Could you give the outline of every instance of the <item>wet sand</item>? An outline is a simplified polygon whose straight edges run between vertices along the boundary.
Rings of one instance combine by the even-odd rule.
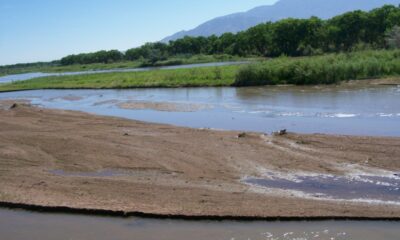
[[[192,112],[211,108],[212,106],[204,104],[190,104],[178,103],[158,102],[136,101],[128,101],[117,104],[120,108],[125,109],[129,109],[142,110],[146,109],[149,110],[153,110],[169,112]]]
[[[400,138],[320,135],[303,135],[290,133],[283,136],[274,136],[257,133],[246,133],[186,128],[99,116],[78,112],[36,108],[25,104],[18,104],[15,108],[9,109],[13,102],[2,101],[0,110],[0,202],[48,207],[65,207],[75,209],[86,209],[187,217],[308,218],[400,218],[400,208],[398,204],[333,200],[304,197],[289,191],[272,191],[244,183],[243,179],[250,176],[262,177],[267,171],[286,175],[302,173],[329,174],[333,175],[364,174],[388,175],[400,172]]]

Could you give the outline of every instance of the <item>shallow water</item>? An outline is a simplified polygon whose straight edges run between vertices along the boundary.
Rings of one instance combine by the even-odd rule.
[[[386,86],[347,88],[328,86],[329,87],[261,87],[239,88],[195,88],[161,89],[100,90],[43,90],[5,93],[0,93],[0,99],[29,99],[35,104],[50,108],[77,110],[104,115],[114,116],[145,121],[170,124],[189,127],[234,130],[256,131],[269,133],[282,129],[302,133],[323,133],[379,136],[400,136],[400,87],[394,86]],[[121,103],[136,101],[156,103],[187,104],[194,104],[198,106],[208,106],[195,111],[162,111],[155,109],[121,109]],[[149,107],[155,104],[141,104]]]
[[[55,239],[64,240],[127,240],[135,239],[158,240],[233,240],[290,240],[304,240],[308,239],[327,240],[340,240],[344,239],[361,240],[374,240],[379,239],[396,240],[400,234],[400,222],[367,221],[369,222],[347,221],[287,222],[265,222],[261,221],[251,222],[229,221],[190,221],[146,219],[133,217],[129,218],[121,218],[62,214],[27,212],[29,211],[0,209],[0,231],[1,239],[8,240],[19,240],[23,239],[36,240],[51,240]]]
[[[7,83],[16,81],[20,81],[29,80],[34,78],[52,76],[64,76],[73,75],[92,74],[101,73],[124,72],[135,72],[148,71],[158,69],[183,69],[187,68],[208,67],[219,66],[236,65],[248,63],[239,61],[237,62],[223,62],[207,63],[195,64],[179,65],[173,66],[155,67],[133,68],[116,69],[102,70],[95,70],[83,71],[73,72],[51,73],[44,73],[40,72],[9,75],[0,77],[0,83]]]
[[[299,191],[307,195],[315,197],[342,200],[365,201],[375,201],[400,204],[400,178],[393,176],[370,176],[366,175],[350,176],[341,176],[319,175],[314,176],[298,175],[293,175],[291,179],[275,176],[263,178],[248,178],[244,180],[245,183],[261,187],[286,190]]]

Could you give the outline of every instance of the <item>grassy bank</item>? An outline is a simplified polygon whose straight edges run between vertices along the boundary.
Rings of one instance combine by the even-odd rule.
[[[251,61],[256,59],[248,58],[240,58],[240,57],[222,54],[223,55],[204,55],[182,56],[177,56],[166,59],[167,60],[158,61],[154,63],[150,63],[144,60],[132,61],[127,61],[112,63],[105,63],[83,64],[69,65],[63,66],[59,64],[55,63],[43,63],[23,64],[4,66],[0,66],[0,76],[16,74],[28,73],[33,72],[54,73],[63,72],[74,72],[96,70],[121,69],[144,67],[148,67],[155,66],[153,67],[165,66],[178,65],[202,63],[216,62],[231,61]]]
[[[82,75],[68,76],[46,77],[0,85],[0,91],[9,91],[33,89],[78,89],[91,88],[95,89],[116,88],[156,87],[189,87],[212,86],[227,86],[233,84],[238,67],[236,66],[228,66],[224,67],[212,67],[185,69],[165,70],[158,70],[142,72],[105,73],[98,74]]]
[[[58,64],[44,64],[38,65],[34,64],[18,65],[4,66],[0,67],[0,76],[5,75],[21,74],[25,73],[38,72],[48,73],[69,72],[73,72],[95,70],[103,70],[119,68],[135,68],[141,66],[141,62],[130,62],[122,62],[105,64],[101,63],[91,64],[86,64],[74,65],[62,66]]]
[[[134,88],[167,87],[190,87],[213,86],[249,86],[283,84],[307,85],[318,84],[333,84],[348,80],[380,78],[392,76],[400,76],[400,50],[386,50],[384,51],[368,51],[343,54],[334,54],[314,57],[292,58],[282,57],[271,60],[243,66],[236,66],[210,67],[186,69],[162,70],[156,70],[144,72],[106,73],[85,75],[46,77],[0,85],[0,91],[9,91],[35,89],[79,89]]]
[[[400,75],[400,50],[382,50],[380,51],[368,51],[338,54],[333,54],[321,56],[298,58],[291,58],[283,57],[257,64],[253,64],[240,69],[236,77],[234,85],[239,86],[271,85],[280,84],[308,85],[321,84],[333,84],[348,80],[379,78]]]

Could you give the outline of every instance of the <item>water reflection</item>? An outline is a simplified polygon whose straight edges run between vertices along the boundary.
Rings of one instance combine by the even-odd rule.
[[[33,104],[38,104],[45,107],[84,111],[98,114],[115,116],[152,122],[164,123],[197,128],[209,128],[233,130],[257,131],[268,133],[282,129],[303,133],[321,133],[392,136],[400,136],[400,88],[393,86],[377,87],[346,88],[330,87],[265,87],[243,88],[195,88],[161,89],[100,90],[43,90],[7,93],[0,93],[0,99],[18,98],[31,100]],[[179,106],[184,104],[188,105],[211,106],[191,112],[171,111],[160,111],[156,108],[120,109],[122,103],[129,102],[135,105],[135,100],[145,106],[153,106],[161,103]]]

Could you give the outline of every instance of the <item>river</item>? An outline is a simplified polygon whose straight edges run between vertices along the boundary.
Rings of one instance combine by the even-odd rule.
[[[134,239],[157,240],[272,240],[304,240],[308,239],[331,240],[342,240],[346,239],[357,240],[375,240],[379,239],[392,240],[397,240],[400,235],[400,222],[370,221],[366,222],[352,221],[279,222],[255,221],[251,222],[231,221],[194,221],[151,219],[131,217],[123,218],[91,216],[50,213],[36,213],[27,211],[0,209],[0,229],[1,239],[8,240],[19,240],[23,239],[36,240],[50,240],[54,239],[63,240],[129,240]]]
[[[270,132],[282,129],[303,133],[323,133],[380,136],[400,136],[400,86],[322,87],[276,87],[222,88],[139,89],[121,90],[43,90],[0,93],[0,99],[25,99],[36,105],[49,108],[76,110],[92,113],[181,126],[230,130]],[[0,209],[0,238],[10,240],[17,239],[78,239],[82,240],[121,239],[173,240],[194,239],[226,240],[291,239],[356,239],[365,240],[380,239],[395,240],[400,236],[400,222],[370,221],[363,222],[351,221],[282,222],[198,221],[162,220],[138,218],[121,218],[60,214],[48,214]]]
[[[163,123],[189,127],[247,131],[255,131],[269,133],[283,129],[293,132],[380,136],[400,136],[400,87],[392,86],[337,87],[333,86],[315,87],[270,87],[229,88],[194,88],[158,89],[100,90],[42,90],[1,93],[0,99],[28,99],[34,104],[49,108],[76,110],[99,114],[159,123]]]

